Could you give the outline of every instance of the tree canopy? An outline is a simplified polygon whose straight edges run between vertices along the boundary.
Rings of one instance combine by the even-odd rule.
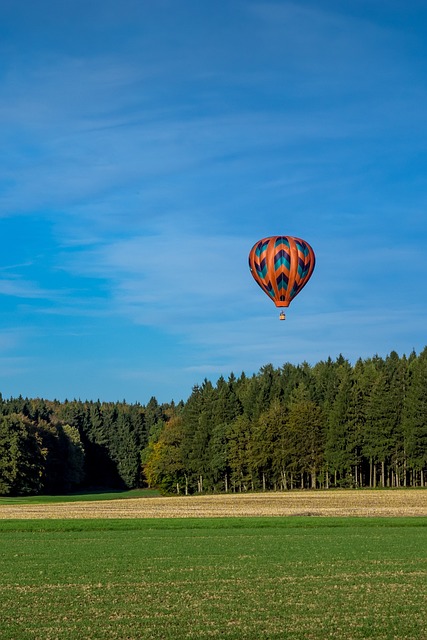
[[[427,482],[427,346],[421,353],[400,357],[394,351],[385,358],[375,356],[352,364],[342,356],[310,365],[306,362],[299,365],[286,363],[278,369],[267,363],[257,374],[220,377],[215,384],[206,379],[194,387],[186,402],[159,404],[153,396],[146,405],[119,403],[18,398],[0,399],[0,495],[53,494],[91,488],[128,488],[152,486],[170,493],[216,492],[308,488],[399,486],[424,486]]]

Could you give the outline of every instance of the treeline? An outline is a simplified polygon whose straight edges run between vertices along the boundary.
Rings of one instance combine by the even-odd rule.
[[[385,358],[377,356],[352,364],[342,356],[315,364],[285,365],[279,369],[267,364],[256,375],[220,378],[215,385],[208,380],[194,387],[188,401],[161,405],[153,397],[146,406],[137,404],[17,399],[0,400],[0,494],[11,495],[64,492],[87,488],[153,486],[170,493],[278,490],[301,488],[426,486],[427,482],[427,346],[422,353],[399,357],[395,351]]]
[[[143,485],[144,481],[141,463],[141,453],[146,447],[150,439],[170,416],[175,409],[173,404],[160,406],[153,397],[145,407],[138,404],[71,401],[62,402],[23,398],[5,400],[0,397],[0,495],[56,494],[91,488],[132,488]]]
[[[419,356],[399,357],[395,351],[384,359],[377,356],[365,360],[359,359],[353,367],[344,357],[319,362],[314,367],[304,363],[298,366],[288,364],[276,369],[270,365],[264,366],[256,376],[220,378],[215,387],[207,380],[200,386],[196,386],[182,410],[165,423],[163,429],[152,437],[143,455],[144,474],[148,482],[169,492],[234,491],[305,488],[400,486],[425,486],[427,478],[427,347]]]

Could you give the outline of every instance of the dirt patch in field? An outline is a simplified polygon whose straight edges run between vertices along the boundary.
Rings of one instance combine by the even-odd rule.
[[[280,493],[211,495],[207,496],[142,498],[89,502],[74,502],[40,505],[0,505],[0,519],[45,519],[104,518],[157,518],[202,517],[309,516],[355,516],[366,517],[427,516],[427,490],[340,490],[318,491],[293,491]]]

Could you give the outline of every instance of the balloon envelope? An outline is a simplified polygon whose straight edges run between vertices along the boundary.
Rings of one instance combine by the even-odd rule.
[[[291,302],[307,283],[311,276],[315,265],[315,255],[313,250],[307,242],[299,238],[288,236],[275,236],[261,239],[254,245],[249,254],[249,264],[252,275],[257,283],[274,302],[277,307],[288,307]]]

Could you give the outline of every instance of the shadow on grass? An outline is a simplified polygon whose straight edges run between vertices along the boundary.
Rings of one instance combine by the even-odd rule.
[[[160,492],[154,489],[113,490],[103,489],[96,489],[88,491],[63,495],[29,496],[7,497],[0,497],[0,505],[23,504],[40,504],[70,502],[94,501],[139,498],[144,498],[157,497],[161,496]]]

